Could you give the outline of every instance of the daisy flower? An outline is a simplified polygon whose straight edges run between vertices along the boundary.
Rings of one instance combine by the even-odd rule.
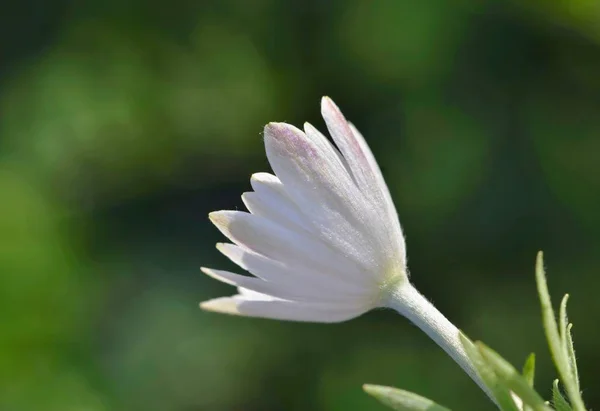
[[[390,307],[402,314],[423,330],[437,343],[487,392],[461,346],[458,329],[410,284],[407,270],[405,240],[390,193],[375,159],[363,137],[353,125],[347,121],[331,99],[324,97],[321,103],[321,112],[336,147],[312,125],[304,123],[304,131],[286,123],[270,123],[263,128],[266,153],[274,174],[256,173],[250,178],[253,191],[242,194],[243,201],[249,211],[217,211],[209,214],[211,221],[233,243],[219,243],[216,248],[251,276],[202,267],[203,272],[220,281],[237,287],[238,294],[200,303],[203,309],[228,314],[284,320],[319,322],[340,322],[359,316],[376,307]]]

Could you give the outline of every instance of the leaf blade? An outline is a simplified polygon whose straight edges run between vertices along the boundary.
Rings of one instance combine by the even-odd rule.
[[[559,380],[555,379],[553,383],[552,395],[553,399],[553,405],[556,411],[572,411],[571,407],[562,394],[559,387]]]
[[[572,337],[572,332],[571,332],[573,324],[569,323],[566,330],[566,345],[567,355],[571,371],[572,372],[575,385],[578,392],[580,392],[580,384],[578,371],[576,358],[574,349],[574,345]]]
[[[524,377],[532,389],[534,387],[535,367],[535,354],[531,353],[527,358],[524,364],[522,373]],[[523,406],[523,411],[531,411],[531,408],[527,406]]]
[[[535,411],[549,411],[550,409],[538,393],[531,387],[526,379],[509,363],[497,353],[479,341],[476,345],[482,356],[493,370],[498,378],[506,387],[512,391],[522,400],[524,405],[531,407]]]
[[[561,378],[574,410],[579,411],[585,411],[586,409],[577,384],[573,379],[573,374],[570,370],[569,362],[558,328],[548,289],[545,271],[543,265],[543,252],[539,250],[536,261],[536,281],[542,312],[542,317],[544,328],[552,358]],[[566,299],[563,297],[564,307],[560,310],[564,312],[565,323],[566,321]],[[559,321],[564,322],[560,318]]]
[[[410,392],[403,390],[397,388],[370,384],[366,384],[362,386],[364,391],[392,409],[399,411],[450,411],[449,409],[438,404],[426,398]]]
[[[531,387],[535,386],[534,385],[535,369],[535,353],[531,353],[527,358],[523,367],[523,375]]]
[[[490,390],[494,396],[499,408],[504,411],[521,411],[520,409],[514,401],[510,391],[500,384],[497,377],[494,372],[486,363],[476,346],[464,333],[460,332],[459,337],[467,355],[473,364],[477,372],[484,383]]]

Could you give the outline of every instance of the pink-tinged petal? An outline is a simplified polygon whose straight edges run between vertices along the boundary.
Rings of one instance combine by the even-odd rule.
[[[268,159],[275,173],[282,182],[288,194],[311,222],[321,237],[349,258],[364,267],[366,271],[372,275],[387,268],[379,265],[387,247],[386,238],[381,238],[380,231],[385,230],[375,208],[363,195],[357,187],[334,151],[315,144],[303,132],[292,126],[282,123],[271,123],[265,127],[265,145]]]
[[[383,220],[387,223],[388,242],[394,245],[392,253],[401,258],[403,265],[405,262],[405,244],[395,208],[387,186],[384,180],[380,169],[372,153],[363,137],[356,128],[349,124],[339,109],[329,97],[323,97],[321,105],[322,115],[333,139],[343,155],[359,188],[381,211]]]
[[[352,175],[348,165],[346,161],[337,148],[317,129],[309,123],[305,121],[304,126],[304,132],[308,139],[322,150],[326,152],[334,153],[337,158],[349,176],[352,177]]]
[[[380,205],[383,201],[381,190],[375,177],[370,164],[360,144],[356,138],[344,116],[339,109],[331,99],[327,97],[323,97],[321,105],[321,112],[331,136],[343,155],[360,189],[365,193],[376,197],[374,198]]]
[[[391,232],[391,237],[390,242],[395,245],[395,250],[397,250],[402,265],[406,267],[406,250],[405,241],[398,215],[390,193],[379,166],[366,141],[362,135],[352,123],[348,123],[355,137],[357,142],[364,154],[374,175],[375,180],[374,187],[379,187],[382,193],[386,205],[388,225],[387,226]]]

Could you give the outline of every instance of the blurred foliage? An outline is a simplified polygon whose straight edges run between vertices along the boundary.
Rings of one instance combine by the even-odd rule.
[[[393,313],[377,312],[341,325],[290,324],[216,316],[197,310],[197,301],[233,291],[198,274],[199,265],[227,264],[213,248],[220,235],[210,226],[205,214],[219,208],[243,208],[239,195],[248,189],[250,173],[268,169],[261,142],[261,127],[270,120],[323,125],[317,114],[320,95],[331,95],[367,138],[386,176],[407,236],[413,282],[461,328],[519,364],[532,349],[538,353],[537,388],[547,396],[554,375],[546,354],[535,296],[533,269],[535,251],[544,248],[553,288],[570,292],[582,382],[591,408],[600,403],[592,373],[600,360],[596,349],[600,252],[600,79],[600,3],[591,0],[555,1],[374,0],[284,2],[257,0],[143,2],[28,0],[3,4],[1,44],[5,61],[0,71],[0,307],[0,410],[321,410],[385,409],[361,392],[363,382],[396,386],[430,397],[454,409],[493,409],[469,379],[426,337]]]

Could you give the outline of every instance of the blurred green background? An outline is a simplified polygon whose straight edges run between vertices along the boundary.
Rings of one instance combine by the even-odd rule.
[[[329,94],[365,135],[385,173],[406,233],[413,282],[455,323],[473,337],[485,341],[519,366],[530,351],[538,352],[538,389],[548,397],[554,374],[545,345],[534,287],[534,260],[537,249],[545,249],[550,287],[556,303],[563,292],[572,293],[570,311],[587,405],[600,405],[595,374],[599,373],[600,256],[600,4],[597,0],[449,1],[438,0],[338,1],[210,1],[23,0],[3,3],[0,18],[0,198],[0,411],[157,411],[384,410],[360,390],[364,382],[398,386],[424,395],[456,410],[492,410],[492,406],[466,375],[419,330],[392,312],[377,311],[346,323],[333,325],[299,324],[221,316],[199,311],[197,302],[235,291],[200,274],[198,266],[232,267],[213,247],[222,237],[206,218],[210,210],[243,208],[239,194],[248,190],[250,173],[269,170],[262,146],[261,128],[269,121],[310,122],[325,130],[319,115],[319,97]]]

